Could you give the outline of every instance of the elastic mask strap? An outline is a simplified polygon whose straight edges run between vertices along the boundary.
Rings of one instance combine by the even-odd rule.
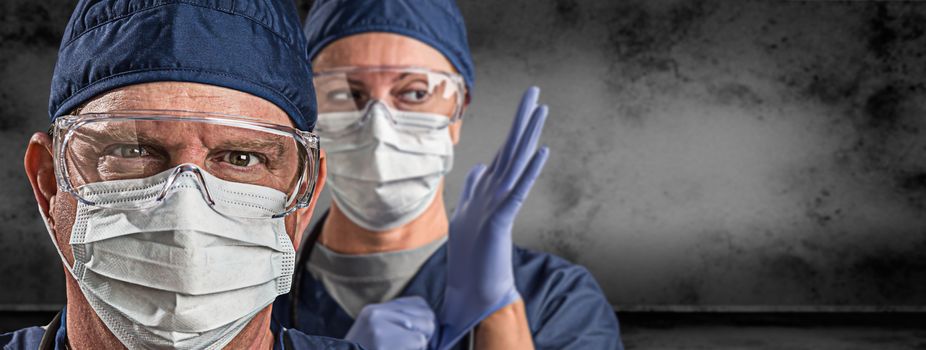
[[[60,259],[66,268],[68,272],[76,281],[80,281],[80,280],[73,270],[74,270],[74,267],[70,266],[67,261],[63,254],[53,233],[53,229],[49,223],[48,217],[41,208],[42,207],[38,206],[39,212],[50,238],[58,254]],[[75,267],[77,262],[75,258]]]

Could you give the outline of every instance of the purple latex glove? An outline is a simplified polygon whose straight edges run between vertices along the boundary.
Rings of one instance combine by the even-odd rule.
[[[533,87],[526,91],[522,99],[507,140],[488,168],[481,164],[474,167],[469,173],[458,205],[451,219],[448,244],[447,279],[443,303],[438,318],[441,329],[437,349],[446,349],[452,346],[471,329],[492,313],[518,300],[520,296],[515,286],[512,262],[512,227],[520,208],[535,180],[540,173],[549,153],[546,147],[536,148],[547,114],[547,107],[536,105],[540,89]]]
[[[362,309],[355,322],[346,335],[344,339],[358,344],[369,350],[404,350],[420,350],[427,349],[435,329],[435,315],[425,300],[416,296],[395,299],[384,303],[367,305]]]

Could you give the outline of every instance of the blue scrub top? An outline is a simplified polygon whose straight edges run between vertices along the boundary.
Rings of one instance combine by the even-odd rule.
[[[47,327],[31,327],[0,335],[0,344],[3,350],[52,350],[63,350],[67,348],[66,321],[66,307],[59,314]],[[363,350],[360,346],[340,340],[316,336],[310,336],[296,330],[283,328],[282,332],[277,331],[279,326],[275,325],[274,329],[276,336],[273,350],[296,349],[308,349],[353,350]],[[46,329],[55,331],[53,339],[52,334],[48,334],[49,338],[45,339],[47,333]]]
[[[541,349],[623,349],[616,314],[592,276],[585,268],[550,254],[514,247],[513,261],[516,286],[525,303],[527,317],[535,347]],[[274,318],[283,325],[297,329],[308,334],[339,338],[344,337],[354,321],[327,292],[321,282],[314,279],[305,267],[308,257],[301,257],[293,290],[290,294],[278,297],[273,306]],[[445,282],[447,248],[445,244],[428,259],[400,296],[419,296],[425,299],[434,311],[439,309],[442,302]],[[306,243],[313,244],[321,229],[321,223],[313,229]],[[461,342],[454,349],[465,349],[468,344]]]

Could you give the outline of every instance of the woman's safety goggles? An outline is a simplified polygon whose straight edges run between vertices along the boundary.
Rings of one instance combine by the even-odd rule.
[[[466,94],[465,85],[461,75],[414,67],[350,67],[315,72],[314,81],[318,105],[319,118],[317,129],[318,133],[343,133],[356,129],[363,124],[369,115],[367,111],[381,103],[397,113],[391,113],[391,120],[397,128],[410,131],[426,131],[445,128],[461,117]],[[429,116],[444,116],[437,122]]]
[[[264,123],[240,117],[185,111],[130,111],[123,112],[70,115],[57,118],[53,126],[56,175],[59,186],[85,204],[99,207],[115,209],[143,209],[157,205],[165,196],[176,177],[185,173],[197,177],[203,185],[207,201],[220,211],[222,206],[215,206],[209,193],[220,193],[219,184],[210,184],[200,172],[204,171],[220,180],[275,189],[285,195],[284,209],[278,213],[268,213],[267,217],[281,217],[308,205],[315,188],[319,165],[319,141],[315,134],[286,126]],[[145,193],[147,205],[139,206],[137,201],[97,203],[80,191],[82,186],[109,181],[146,179],[173,169],[173,176],[163,178],[164,185]],[[222,214],[237,216],[234,211]]]

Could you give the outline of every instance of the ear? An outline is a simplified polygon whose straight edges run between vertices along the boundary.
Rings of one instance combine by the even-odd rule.
[[[299,249],[299,245],[302,241],[303,235],[311,221],[312,215],[316,206],[319,197],[324,188],[327,172],[326,153],[324,149],[320,149],[319,169],[316,181],[315,190],[310,200],[309,206],[296,210],[294,214],[296,218],[296,230],[294,234],[295,236],[293,241],[294,247],[297,251]]]
[[[49,227],[55,227],[51,213],[51,208],[54,204],[55,199],[58,192],[57,183],[55,175],[53,152],[53,143],[50,135],[43,132],[36,132],[31,138],[28,145],[24,159],[24,165],[26,173],[33,190],[35,198],[41,211],[49,221]]]
[[[460,112],[460,116],[454,123],[449,126],[449,130],[452,142],[455,145],[459,144],[460,134],[462,127],[464,116],[467,110],[470,103],[471,99],[469,92],[467,92],[465,96],[465,100]]]

